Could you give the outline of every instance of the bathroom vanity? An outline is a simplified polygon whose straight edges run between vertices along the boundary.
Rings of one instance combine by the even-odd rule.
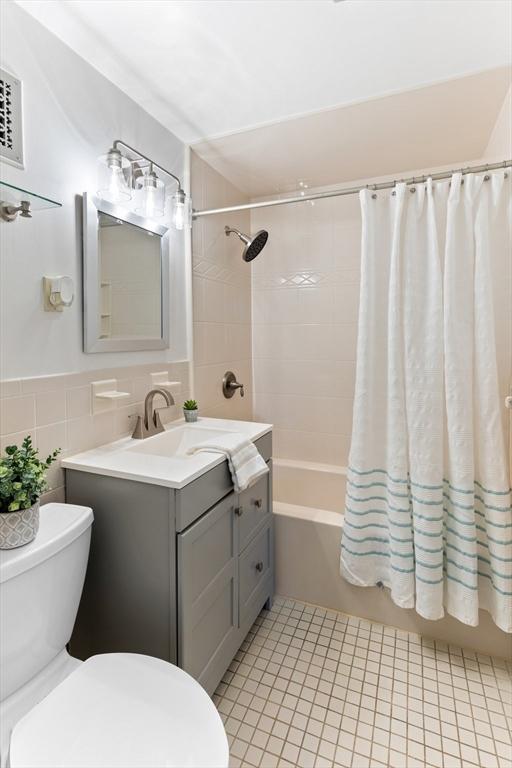
[[[272,600],[274,579],[271,468],[272,438],[270,425],[201,418],[196,425],[173,424],[163,434],[143,440],[126,439],[64,460],[68,502],[93,507],[94,515],[90,555],[84,590],[71,643],[71,654],[84,659],[94,654],[119,651],[143,653],[176,663],[198,680],[209,693],[213,692],[262,607]],[[247,490],[235,494],[226,459],[217,454],[201,452],[192,456],[186,455],[187,446],[218,430],[243,432],[255,444],[271,470]]]

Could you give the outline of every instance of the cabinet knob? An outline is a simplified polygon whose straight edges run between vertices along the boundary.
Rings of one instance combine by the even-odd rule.
[[[263,563],[262,561],[258,561],[255,566],[256,570],[257,571],[261,573],[263,570]]]
[[[257,499],[255,499],[254,502],[255,507],[260,508],[262,507],[263,502],[261,498]]]
[[[234,511],[237,516],[241,517],[243,513],[243,505],[242,507],[241,505],[234,508]]]

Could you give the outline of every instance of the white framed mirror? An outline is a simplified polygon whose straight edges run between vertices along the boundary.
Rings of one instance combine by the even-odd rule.
[[[84,192],[83,199],[84,328],[84,349],[87,353],[166,349],[169,345],[169,232],[167,227]]]

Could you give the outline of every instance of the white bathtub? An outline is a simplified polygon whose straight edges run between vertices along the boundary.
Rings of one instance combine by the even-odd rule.
[[[347,473],[344,467],[275,458],[273,462],[274,475],[273,480],[274,489],[276,593],[382,623],[449,643],[476,649],[483,653],[505,657],[510,656],[510,637],[496,627],[487,612],[480,611],[480,626],[469,628],[449,616],[434,622],[425,621],[413,611],[398,608],[391,600],[386,589],[355,587],[341,578],[339,568],[339,562]]]

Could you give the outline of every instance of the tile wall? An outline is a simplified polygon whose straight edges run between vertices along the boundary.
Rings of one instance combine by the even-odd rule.
[[[250,215],[244,211],[234,214],[205,217],[194,221],[192,233],[193,276],[194,352],[195,394],[202,414],[214,417],[240,419],[252,419],[251,304],[251,266],[242,260],[243,243],[234,235],[226,237],[224,230],[226,224],[245,232],[250,232]],[[243,194],[192,152],[192,186],[194,197],[194,207],[198,209],[224,206],[243,202]],[[237,393],[229,400],[223,397],[221,386],[223,376],[226,370],[232,370],[245,387],[244,399]]]
[[[253,263],[253,317],[254,417],[274,424],[274,453],[281,458],[346,465],[350,440],[355,369],[359,288],[360,242],[359,202],[357,196],[327,199],[310,203],[252,210],[251,230],[268,229],[270,234],[267,246]]]
[[[45,457],[56,448],[62,448],[61,457],[83,451],[130,434],[135,425],[133,416],[143,412],[143,403],[145,396],[152,386],[150,373],[167,371],[170,381],[181,381],[181,386],[173,391],[177,405],[161,412],[162,421],[166,422],[181,417],[180,404],[188,397],[189,389],[188,361],[163,365],[156,363],[128,367],[98,370],[89,372],[12,380],[0,381],[0,454],[4,451],[6,445],[19,444],[26,435],[30,435],[41,456]],[[129,397],[118,401],[110,410],[93,414],[91,381],[116,378],[118,390],[129,393]],[[65,501],[64,474],[58,461],[48,472],[49,491],[42,498],[43,503],[51,501]]]

